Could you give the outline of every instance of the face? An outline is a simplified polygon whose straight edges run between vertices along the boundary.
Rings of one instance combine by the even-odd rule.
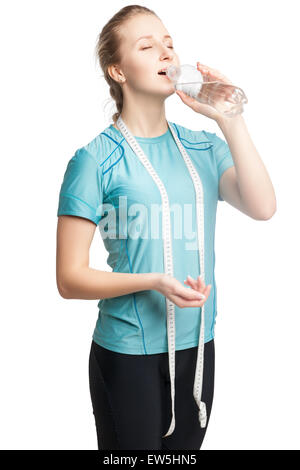
[[[174,93],[174,88],[173,84],[166,75],[159,75],[157,71],[170,65],[180,65],[179,59],[174,49],[174,44],[172,39],[160,19],[153,15],[140,14],[122,24],[120,49],[121,55],[121,62],[114,71],[114,79],[118,80],[123,88],[123,93],[130,88],[131,92],[146,94],[156,97],[165,98]],[[121,77],[125,77],[125,82],[119,81]],[[152,36],[147,38],[141,36]]]

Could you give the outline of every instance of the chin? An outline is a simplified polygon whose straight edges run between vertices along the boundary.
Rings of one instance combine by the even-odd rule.
[[[165,93],[165,96],[166,98],[174,94],[175,93],[175,89],[171,89],[171,90]]]
[[[171,87],[167,88],[166,86],[165,90],[163,89],[161,89],[159,94],[164,97],[166,98],[174,94],[176,90],[173,88]]]

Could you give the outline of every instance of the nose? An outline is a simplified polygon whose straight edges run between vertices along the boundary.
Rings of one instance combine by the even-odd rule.
[[[174,56],[174,54],[173,49],[171,49],[167,46],[163,45],[163,51],[161,55],[161,59],[164,58],[171,58],[171,60]]]

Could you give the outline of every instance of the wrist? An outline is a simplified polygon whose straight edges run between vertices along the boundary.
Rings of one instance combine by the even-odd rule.
[[[236,125],[239,125],[244,122],[244,119],[242,115],[240,114],[237,115],[233,117],[228,117],[222,116],[217,119],[216,118],[216,123],[217,123],[221,130],[233,127]]]
[[[148,289],[153,290],[158,290],[158,292],[163,278],[165,274],[166,273],[153,272],[155,273],[147,273],[148,278],[148,282],[149,286]]]

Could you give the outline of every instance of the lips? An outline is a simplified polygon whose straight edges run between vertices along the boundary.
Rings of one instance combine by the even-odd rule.
[[[161,69],[158,71],[158,74],[162,75],[166,75],[166,71],[168,67],[165,67]]]

